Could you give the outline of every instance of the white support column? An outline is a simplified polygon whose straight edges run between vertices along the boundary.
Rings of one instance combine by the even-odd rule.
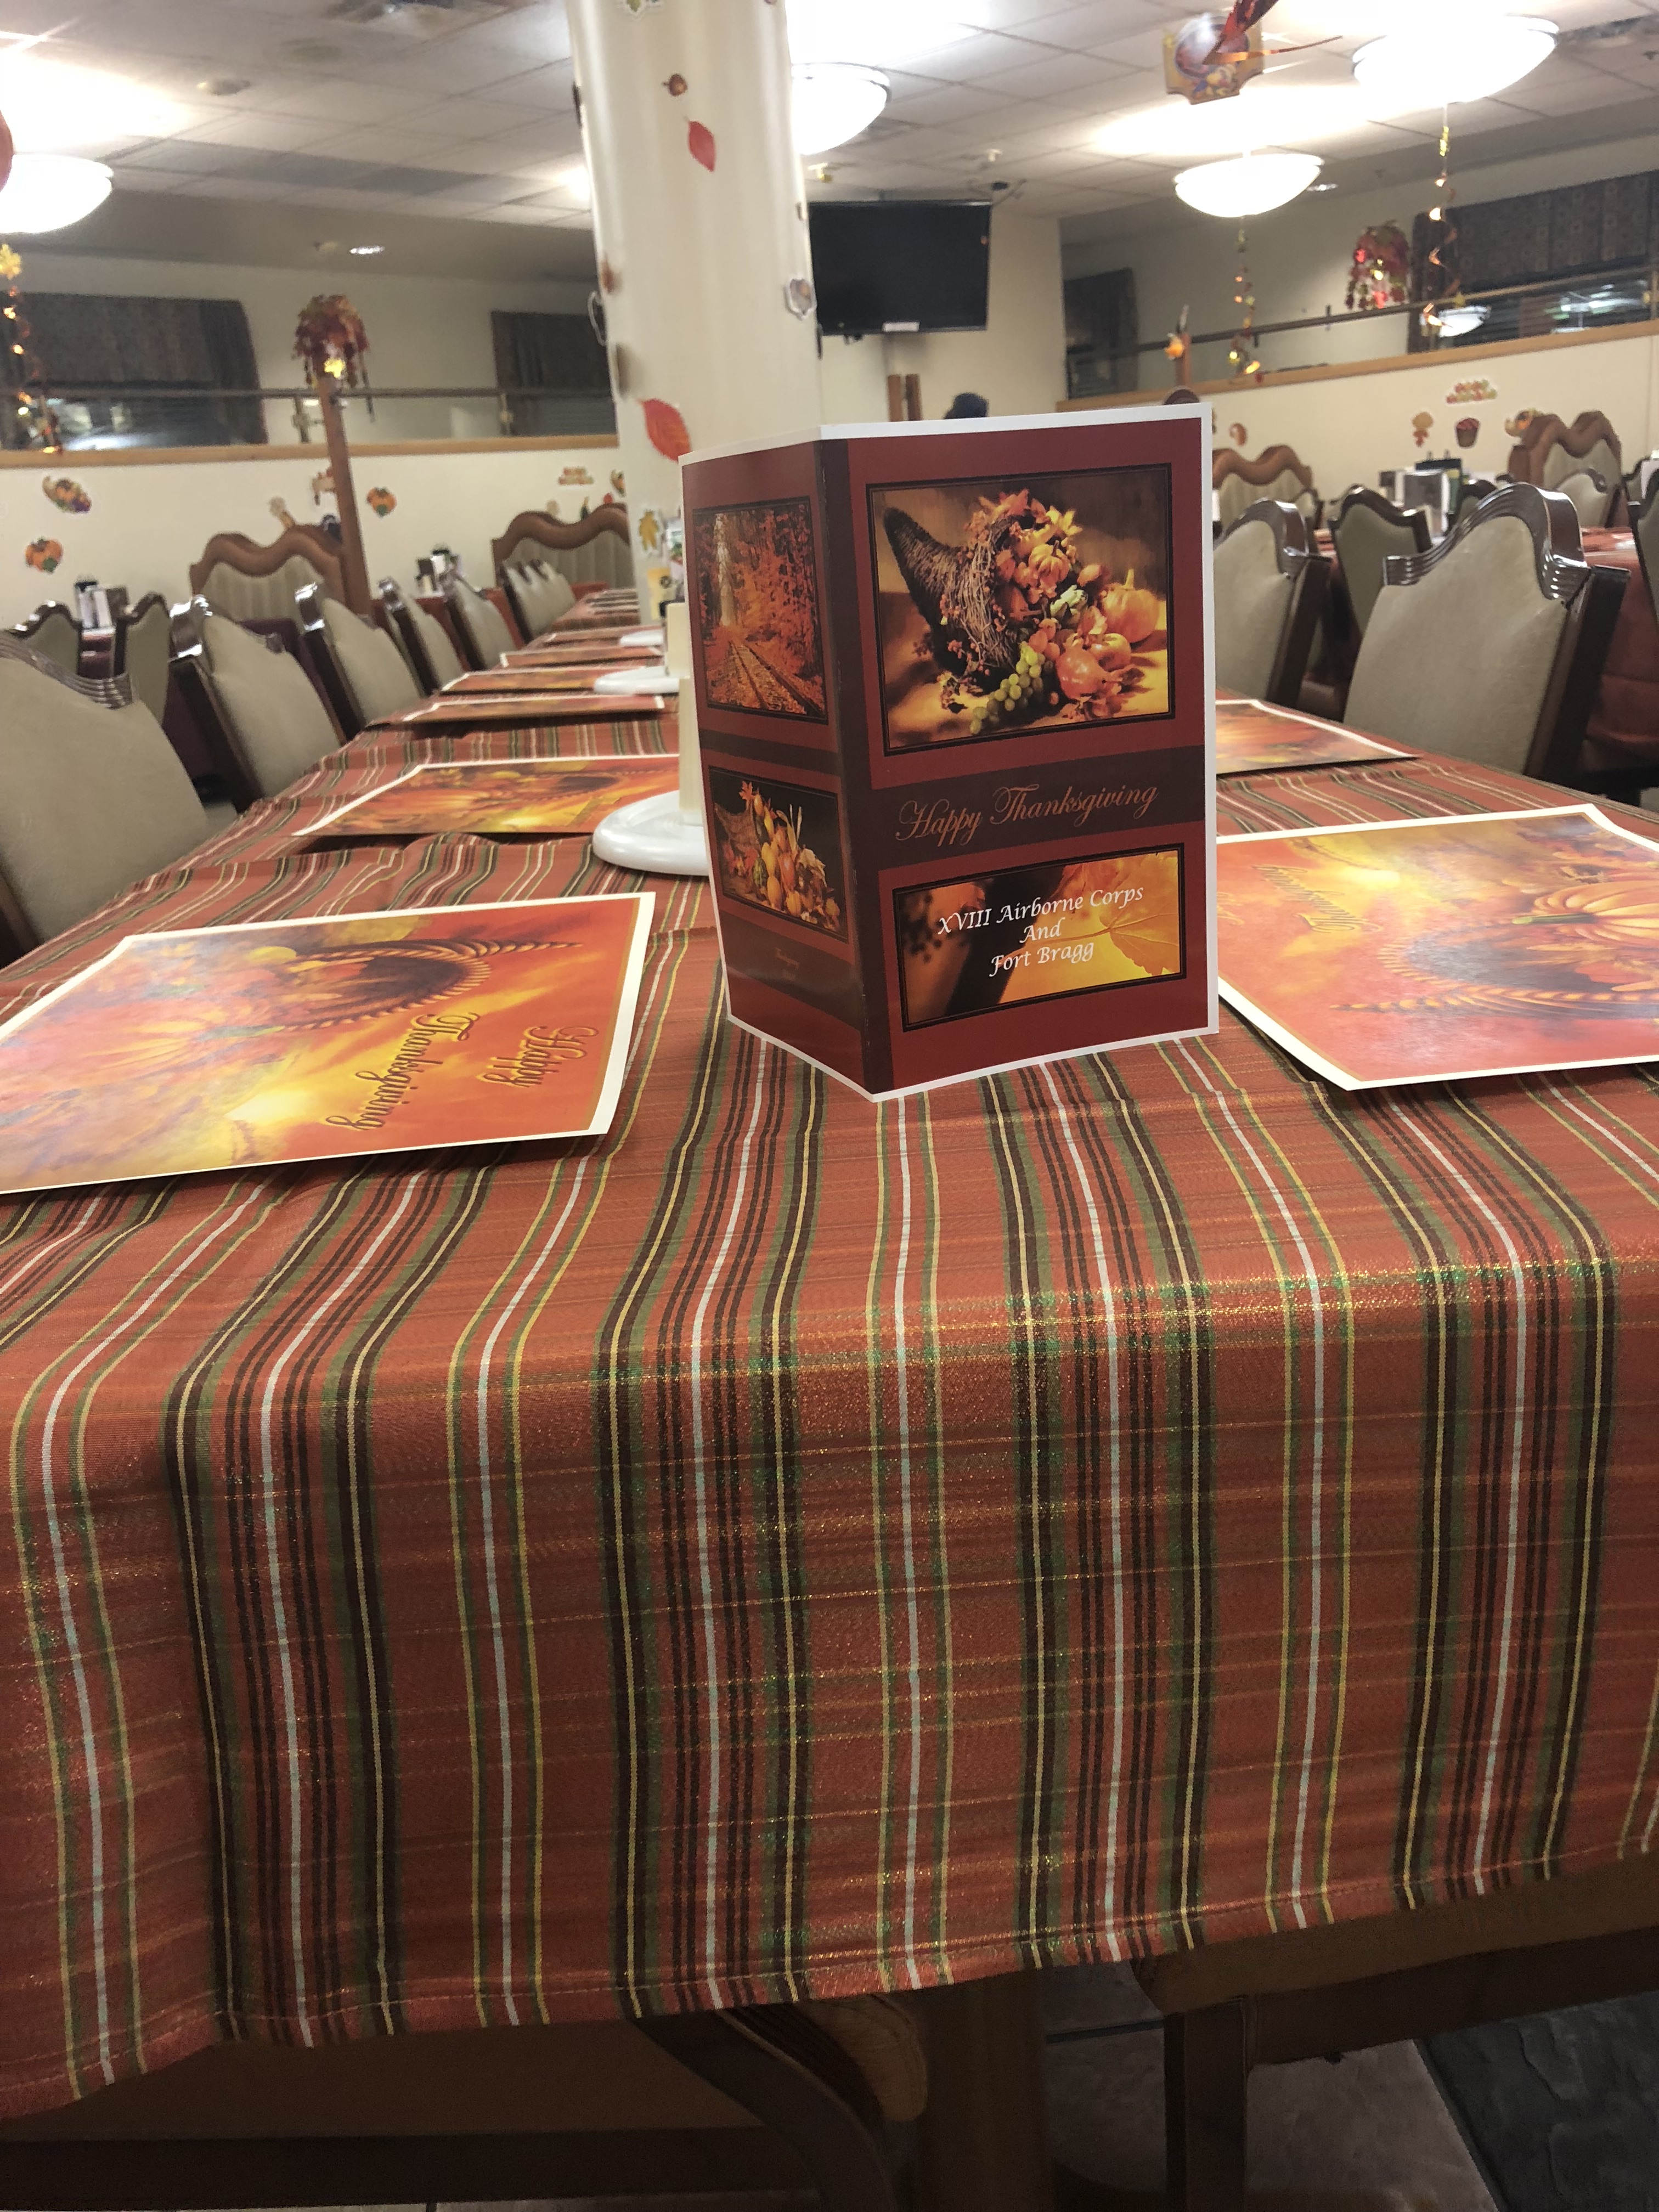
[[[568,0],[625,483],[643,618],[649,619],[647,571],[663,566],[681,508],[677,444],[702,448],[778,437],[817,428],[822,413],[804,183],[790,129],[790,65],[781,0]]]

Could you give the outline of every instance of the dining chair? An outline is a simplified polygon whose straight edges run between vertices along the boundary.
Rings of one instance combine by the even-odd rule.
[[[81,624],[67,606],[55,601],[43,604],[28,618],[15,626],[9,635],[33,653],[46,659],[70,676],[78,674],[82,640]]]
[[[1357,662],[1344,720],[1355,729],[1401,744],[1563,782],[1572,780],[1626,586],[1625,573],[1587,563],[1571,501],[1529,483],[1511,483],[1462,514],[1443,539],[1429,553],[1389,558]]]
[[[1254,2068],[1335,2056],[1576,2004],[1646,1994],[1659,1987],[1659,1856],[1635,1852],[1621,1865],[1533,1881],[1375,1917],[1216,1942],[1137,1964],[1137,1979],[1163,2017],[1169,2212],[1246,2212],[1248,2080]]]
[[[185,699],[231,801],[240,812],[261,797],[273,796],[341,743],[341,734],[318,690],[294,655],[276,638],[254,634],[223,616],[198,597],[174,611],[174,670]]]
[[[544,510],[526,510],[515,516],[491,545],[491,562],[498,579],[505,567],[543,559],[556,566],[568,582],[623,586],[633,583],[633,566],[627,507],[615,501],[593,507],[586,516],[565,523]]]
[[[1382,586],[1385,563],[1391,556],[1427,553],[1431,542],[1426,514],[1419,509],[1402,510],[1378,490],[1356,486],[1344,495],[1332,526],[1332,538],[1358,635],[1363,638]]]
[[[1216,682],[1246,696],[1294,707],[1299,695],[1328,581],[1330,563],[1313,549],[1310,528],[1297,508],[1284,501],[1259,500],[1248,507],[1216,543],[1213,554]]]
[[[1219,448],[1212,454],[1212,477],[1220,520],[1224,529],[1237,521],[1250,505],[1263,499],[1282,501],[1295,506],[1311,527],[1317,528],[1322,505],[1313,486],[1313,471],[1287,444],[1267,447],[1261,454],[1249,458],[1231,447]]]
[[[204,599],[213,611],[239,623],[255,617],[292,619],[295,593],[307,585],[320,584],[333,599],[346,599],[342,550],[334,539],[316,525],[295,525],[270,544],[261,545],[241,533],[228,532],[215,535],[188,573],[191,596]]]
[[[1598,410],[1581,411],[1570,426],[1560,416],[1535,410],[1525,414],[1517,420],[1517,440],[1508,458],[1508,473],[1514,481],[1532,483],[1545,489],[1559,489],[1564,478],[1583,469],[1593,470],[1608,484],[1617,483],[1623,473],[1622,445],[1607,416]]]
[[[166,715],[170,678],[172,623],[168,603],[160,592],[150,592],[116,617],[112,673],[130,678],[134,697],[149,708],[159,724]]]
[[[1608,522],[1615,491],[1598,471],[1585,466],[1562,477],[1552,488],[1571,501],[1582,529],[1604,527]],[[1620,479],[1614,478],[1614,488]]]
[[[346,2201],[355,2204],[754,2194],[816,2190],[824,2212],[898,2212],[900,2164],[919,2166],[921,2186],[906,2199],[924,2212],[1036,2212],[1039,2176],[992,2199],[980,2188],[952,2198],[928,2184],[951,2154],[948,2141],[931,2160],[927,2138],[937,2053],[950,2112],[973,2101],[948,2094],[955,2060],[1001,2057],[1012,2006],[1024,2014],[1024,2049],[1034,2051],[1034,1975],[991,1996],[949,1990],[927,2007],[879,1996],[607,2021],[361,2036],[306,2048],[256,2039],[228,2040],[90,2094],[68,2107],[0,2124],[0,2206],[81,2206],[86,2212]],[[914,2161],[903,2158],[911,2124],[924,2139]]]
[[[395,635],[402,645],[416,682],[427,695],[441,690],[465,672],[465,665],[448,630],[416,599],[407,599],[395,579],[383,579],[377,590]]]
[[[502,585],[526,641],[544,635],[577,604],[577,598],[568,580],[544,562],[534,561],[507,564],[501,571]]]
[[[1632,514],[1632,528],[1641,573],[1654,607],[1656,622],[1659,622],[1659,470],[1650,477],[1646,494]]]
[[[503,655],[514,648],[515,641],[507,623],[495,605],[465,579],[451,572],[443,580],[443,593],[464,648],[476,670],[498,666]]]
[[[416,702],[424,696],[404,655],[391,633],[326,596],[319,586],[309,586],[295,595],[302,644],[342,733],[349,739],[367,726]]]
[[[0,636],[0,957],[9,961],[85,918],[121,890],[202,844],[211,832],[209,819],[178,756],[148,707],[133,702],[127,678],[88,683],[10,637]]]

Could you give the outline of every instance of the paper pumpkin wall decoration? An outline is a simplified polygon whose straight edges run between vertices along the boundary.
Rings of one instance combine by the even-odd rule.
[[[362,319],[343,295],[315,295],[301,311],[296,327],[294,356],[304,364],[307,383],[314,385],[322,375],[331,375],[349,390],[368,380],[362,364],[370,346]]]
[[[26,549],[25,558],[28,565],[42,573],[50,574],[59,566],[64,556],[64,548],[58,540],[42,538],[34,541]]]
[[[680,410],[670,403],[652,398],[641,403],[647,437],[656,451],[672,461],[677,461],[691,450],[692,441]]]
[[[1410,244],[1399,224],[1387,221],[1362,231],[1352,254],[1346,297],[1347,311],[1369,313],[1404,303],[1408,297],[1410,276]]]
[[[1413,417],[1412,425],[1414,444],[1419,448],[1425,445],[1434,419],[1431,414],[1420,411]]]
[[[591,484],[594,480],[590,470],[585,465],[572,465],[562,468],[559,480],[561,486],[582,485]]]
[[[1479,417],[1467,416],[1458,420],[1455,426],[1455,435],[1459,447],[1467,450],[1473,447],[1477,441],[1481,426]]]
[[[46,495],[52,503],[64,512],[73,514],[83,514],[90,512],[92,504],[89,495],[80,483],[67,477],[48,477],[44,480],[43,488]]]
[[[377,517],[384,519],[395,510],[397,504],[395,495],[385,487],[372,487],[365,495],[368,506]]]
[[[693,120],[688,125],[687,138],[688,149],[693,158],[712,173],[716,165],[716,149],[714,134],[700,121]]]
[[[1492,401],[1498,397],[1496,388],[1487,378],[1480,378],[1462,380],[1453,385],[1445,396],[1445,404],[1449,406]]]

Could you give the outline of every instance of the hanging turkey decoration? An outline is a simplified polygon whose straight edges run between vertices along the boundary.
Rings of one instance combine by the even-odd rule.
[[[296,329],[294,356],[304,364],[308,384],[314,385],[325,374],[351,390],[368,379],[362,364],[370,347],[363,322],[349,301],[341,295],[319,295],[313,298],[301,311]]]

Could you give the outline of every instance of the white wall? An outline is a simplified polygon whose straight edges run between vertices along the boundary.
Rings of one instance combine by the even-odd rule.
[[[73,600],[73,584],[81,575],[127,586],[135,599],[154,589],[174,602],[188,594],[187,572],[216,532],[240,532],[263,544],[279,534],[270,502],[281,497],[298,521],[315,520],[309,481],[326,457],[277,452],[246,460],[99,463],[70,454],[33,467],[0,467],[0,624],[15,623],[45,599]],[[355,456],[354,466],[371,582],[391,574],[410,586],[416,560],[440,542],[453,548],[475,582],[494,581],[489,546],[518,513],[556,501],[564,517],[574,520],[584,499],[599,503],[618,459],[614,443],[552,449],[503,441],[498,451]],[[85,514],[64,514],[43,495],[46,478],[68,475],[81,484],[92,502]],[[25,545],[44,537],[64,547],[62,565],[47,575],[25,562]],[[370,511],[364,495],[383,485],[398,503],[384,520]],[[592,484],[561,485],[562,475],[586,468]]]
[[[983,331],[927,336],[824,339],[823,356],[823,419],[828,422],[866,422],[887,420],[887,374],[919,374],[925,418],[940,418],[959,391],[972,390],[988,398],[992,414],[1046,413],[1065,392],[1065,334],[1059,227],[1056,218],[1024,218],[1012,207],[995,210],[992,222],[988,327]]]
[[[1587,409],[1604,411],[1620,438],[1627,467],[1659,445],[1659,340],[1644,334],[1579,345],[1555,345],[1472,360],[1461,349],[1373,374],[1350,375],[1213,394],[1212,403],[1222,445],[1235,420],[1246,428],[1243,451],[1252,455],[1275,443],[1287,443],[1314,469],[1316,489],[1330,501],[1353,482],[1376,485],[1381,471],[1407,466],[1421,456],[1457,455],[1471,472],[1491,476],[1504,469],[1512,442],[1504,423],[1528,407],[1571,419]],[[1480,377],[1489,381],[1497,396],[1490,401],[1449,401],[1454,384]],[[1475,418],[1481,426],[1474,447],[1459,449],[1452,428],[1459,418]],[[1413,420],[1420,411],[1433,418],[1424,448],[1413,445]]]
[[[1343,312],[1352,246],[1366,227],[1392,219],[1410,236],[1415,214],[1432,202],[1433,150],[1425,148],[1423,178],[1418,185],[1348,188],[1301,198],[1249,222],[1248,253],[1259,324]],[[1193,331],[1225,331],[1237,319],[1233,297],[1237,231],[1232,223],[1197,216],[1176,201],[1173,191],[1155,215],[1117,216],[1109,234],[1068,242],[1063,256],[1066,276],[1133,267],[1142,342],[1163,338],[1188,305]],[[1659,135],[1480,167],[1453,166],[1459,205],[1659,168]],[[1257,347],[1263,366],[1271,368],[1369,359],[1406,351],[1407,317],[1397,314],[1266,338]],[[1197,350],[1193,370],[1200,381],[1227,375],[1225,342]],[[1171,365],[1155,351],[1140,355],[1139,386],[1150,389],[1171,381]],[[1094,226],[1082,218],[1067,228],[1079,233]]]
[[[362,316],[372,347],[367,367],[375,385],[492,387],[495,378],[490,312],[582,313],[589,288],[578,283],[519,283],[377,273],[367,264],[293,269],[97,258],[29,250],[26,254],[22,288],[47,293],[239,299],[246,311],[262,386],[289,387],[303,383],[303,371],[293,356],[294,333],[301,309],[316,294],[343,290]],[[378,403],[373,425],[361,405],[351,410],[352,434],[356,440],[494,436],[498,429],[494,403],[391,402]],[[289,408],[268,403],[268,431],[273,442],[292,441],[296,434]]]

